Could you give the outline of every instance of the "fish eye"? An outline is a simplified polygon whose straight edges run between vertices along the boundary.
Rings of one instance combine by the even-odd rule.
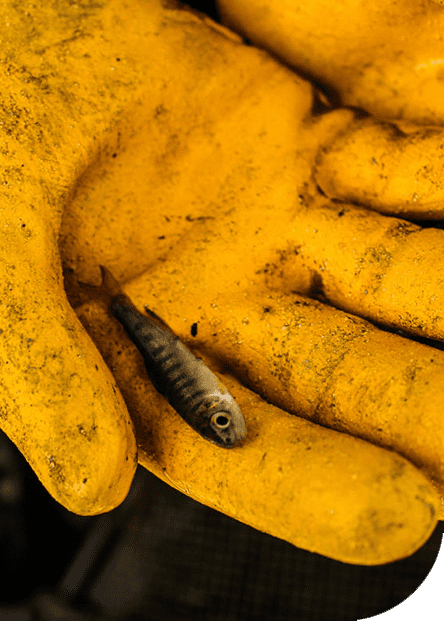
[[[220,429],[227,429],[231,422],[231,416],[226,412],[221,411],[223,412],[218,412],[214,414],[211,418],[211,423],[215,426]]]

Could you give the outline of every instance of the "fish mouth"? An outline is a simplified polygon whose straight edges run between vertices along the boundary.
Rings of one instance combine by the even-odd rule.
[[[244,442],[247,436],[247,430],[244,422],[244,424],[242,430],[239,430],[236,435],[232,442],[233,447],[237,447],[242,445]]]

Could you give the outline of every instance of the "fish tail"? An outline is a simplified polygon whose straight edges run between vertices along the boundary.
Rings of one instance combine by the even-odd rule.
[[[120,295],[123,295],[123,292],[119,283],[109,270],[103,266],[99,265],[101,272],[102,278],[102,282],[100,286],[102,290],[108,297],[112,299]]]
[[[102,301],[106,304],[109,305],[111,301],[118,296],[124,295],[119,283],[118,282],[108,269],[100,265],[100,268],[102,277],[102,281],[100,285],[94,285],[82,282],[83,281],[77,281],[83,292],[88,294],[93,299],[97,299]]]

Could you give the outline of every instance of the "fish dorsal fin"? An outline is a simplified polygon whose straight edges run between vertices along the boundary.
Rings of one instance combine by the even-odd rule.
[[[99,265],[101,271],[102,279],[101,288],[105,291],[107,295],[111,298],[117,297],[119,295],[123,295],[123,292],[119,283],[109,270],[103,266]]]
[[[152,311],[145,303],[144,308],[147,314],[157,323],[167,331],[173,335],[174,337],[178,338],[177,336],[170,326],[153,311]]]

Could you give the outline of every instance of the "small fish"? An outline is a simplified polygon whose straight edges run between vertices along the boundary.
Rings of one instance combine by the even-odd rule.
[[[102,274],[102,284],[100,288],[110,300],[109,311],[124,327],[128,335],[143,356],[148,375],[154,386],[186,422],[205,439],[221,447],[230,448],[241,445],[247,434],[245,422],[239,407],[225,386],[207,366],[190,351],[162,320],[145,306],[147,316],[140,313],[106,267],[100,266]]]

